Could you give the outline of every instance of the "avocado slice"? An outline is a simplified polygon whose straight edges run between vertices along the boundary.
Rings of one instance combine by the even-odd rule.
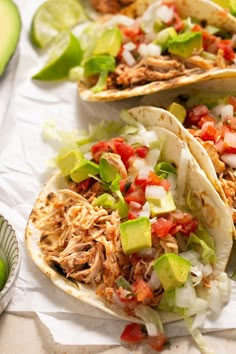
[[[172,114],[182,123],[184,122],[185,118],[187,113],[185,107],[175,102],[174,102],[168,107],[168,111]]]
[[[104,31],[98,39],[94,50],[94,55],[107,54],[111,55],[115,57],[116,57],[120,50],[122,41],[122,36],[121,32],[118,28],[114,27],[116,28],[110,28]]]
[[[83,159],[84,159],[83,155],[80,151],[76,150],[72,150],[62,155],[59,155],[56,160],[57,164],[60,169],[62,175],[64,176],[68,176],[75,165]]]
[[[160,280],[165,291],[169,291],[184,284],[187,280],[191,265],[191,264],[188,260],[173,253],[166,253],[156,260],[153,266],[156,273]]]
[[[146,248],[150,248],[152,246],[151,231],[151,227],[150,220],[146,217],[140,217],[140,218],[123,222],[120,226],[120,231],[122,247],[125,254],[129,255],[130,254],[138,252]]]
[[[75,182],[79,183],[86,179],[92,175],[93,176],[99,174],[99,166],[95,163],[91,161],[85,159],[83,160],[71,170],[70,175],[71,179]]]
[[[3,74],[8,64],[16,49],[19,40],[21,29],[21,19],[19,11],[16,5],[12,1],[0,0],[0,22],[1,26],[0,37],[0,76]]]
[[[178,35],[174,38],[168,42],[168,49],[169,53],[185,58],[187,58],[193,55],[194,51],[198,51],[203,48],[202,39],[202,33],[200,32],[186,32]]]

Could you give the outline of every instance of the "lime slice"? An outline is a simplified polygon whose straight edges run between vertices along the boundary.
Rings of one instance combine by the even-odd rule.
[[[85,21],[87,18],[83,8],[79,2],[75,0],[49,0],[44,3],[39,7],[34,16],[31,24],[30,35],[31,40],[34,45],[40,48],[44,48],[60,31],[69,30],[74,26]]]
[[[6,266],[2,258],[0,258],[0,290],[2,290],[6,282],[7,275],[7,271]]]
[[[53,42],[49,52],[48,60],[43,68],[31,78],[35,79],[47,81],[62,80],[68,78],[69,70],[74,67],[79,65],[81,61],[82,57],[82,50],[80,44],[78,40],[72,33],[67,31],[62,31],[64,32],[59,33]]]

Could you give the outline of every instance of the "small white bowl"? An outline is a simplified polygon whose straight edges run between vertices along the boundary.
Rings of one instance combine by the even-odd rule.
[[[4,217],[0,213],[0,254],[6,264],[7,268],[7,280],[3,288],[0,292],[0,314],[2,313],[9,303],[13,295],[14,286],[19,273],[20,267],[20,254],[18,241],[15,232],[12,227]]]

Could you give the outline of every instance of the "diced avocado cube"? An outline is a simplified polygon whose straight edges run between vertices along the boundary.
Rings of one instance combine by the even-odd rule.
[[[85,159],[83,160],[71,170],[70,175],[71,179],[75,182],[79,183],[84,180],[88,178],[91,174],[93,176],[98,174],[99,172],[99,166],[95,163],[91,161]]]
[[[175,102],[174,102],[168,107],[168,111],[172,114],[182,123],[184,122],[186,116],[186,112],[187,113],[185,108],[181,105]]]
[[[87,77],[93,75],[99,74],[102,72],[113,72],[115,69],[115,60],[113,56],[109,55],[96,55],[98,56],[94,56],[87,60],[84,64],[84,76]]]
[[[104,153],[101,157],[99,162],[100,172],[100,176],[103,181],[107,183],[110,183],[116,179],[117,175],[119,175],[119,171],[116,165],[112,164],[110,160],[106,158],[107,154]]]
[[[166,253],[159,258],[155,261],[153,266],[156,273],[161,282],[163,287],[165,291],[169,291],[181,286],[187,281],[188,275],[190,270],[191,264],[188,260],[173,253]]]
[[[164,27],[165,29],[165,26],[164,21],[163,23],[160,19],[156,19],[153,26],[154,31],[158,32],[162,30]]]
[[[185,58],[187,58],[191,56],[195,51],[199,51],[203,48],[202,39],[202,33],[200,32],[186,32],[178,35],[173,39],[168,42],[168,49],[169,53]]]
[[[102,207],[113,209],[115,205],[116,201],[114,197],[111,194],[107,193],[103,193],[103,194],[94,199],[92,203],[93,206],[104,206]]]
[[[159,215],[159,216],[173,211],[177,209],[176,208],[173,198],[172,194],[169,190],[161,199],[154,199],[148,200],[149,204],[150,204],[151,214],[152,217]]]
[[[120,30],[116,27],[115,28],[111,28],[104,31],[98,39],[94,50],[94,54],[96,55],[105,54],[109,54],[115,57],[116,57],[120,50],[122,41],[122,35]]]
[[[71,171],[77,163],[84,159],[83,155],[80,151],[76,150],[72,150],[62,155],[59,155],[56,160],[57,164],[61,171],[61,174],[64,176],[69,176],[69,175]]]
[[[146,248],[150,248],[152,246],[151,229],[151,225],[149,219],[146,217],[140,217],[140,218],[123,222],[120,226],[120,231],[122,247],[125,254],[129,255],[130,254],[138,252]]]
[[[176,29],[175,31],[174,27],[168,27],[162,30],[158,33],[157,34],[155,39],[153,42],[153,43],[161,46],[163,51],[168,47],[168,43],[169,41],[177,36]]]
[[[229,0],[230,5],[229,3],[229,5],[230,13],[234,16],[236,16],[236,0]]]

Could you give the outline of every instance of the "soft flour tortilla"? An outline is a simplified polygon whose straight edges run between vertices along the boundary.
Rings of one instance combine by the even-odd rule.
[[[86,101],[96,102],[109,101],[113,101],[125,99],[132,97],[147,95],[176,87],[180,87],[199,82],[213,80],[219,78],[236,77],[236,69],[231,68],[221,69],[215,68],[207,71],[197,68],[191,74],[187,75],[186,74],[169,80],[161,81],[156,81],[131,88],[121,89],[115,89],[105,90],[98,93],[94,93],[82,82],[78,82],[78,91],[81,98]],[[176,0],[176,5],[181,16],[186,17],[194,17],[202,20],[206,20],[208,24],[221,28],[223,28],[231,33],[236,33],[236,18],[231,15],[225,10],[216,4],[206,0]],[[128,16],[133,17],[141,16],[146,9],[155,0],[139,0],[125,9],[123,13]]]
[[[217,262],[214,269],[215,276],[224,271],[228,260],[232,245],[232,225],[228,211],[219,195],[212,186],[201,169],[188,150],[186,142],[182,140],[175,134],[160,126],[163,119],[163,111],[158,109],[151,110],[146,108],[140,107],[128,111],[137,120],[156,131],[157,136],[161,138],[164,143],[162,151],[162,156],[163,160],[175,163],[178,172],[181,170],[181,156],[185,155],[188,160],[186,181],[181,186],[182,193],[184,193],[184,198],[191,190],[192,199],[197,201],[199,211],[197,216],[202,222],[206,229],[213,235],[215,242],[217,258]],[[55,173],[49,180],[44,187],[37,200],[28,221],[25,237],[26,241],[26,245],[30,255],[35,263],[46,276],[50,278],[55,285],[67,293],[82,301],[118,318],[125,319],[130,321],[141,322],[138,318],[134,318],[124,313],[123,310],[114,305],[106,303],[99,297],[95,293],[90,287],[82,283],[71,281],[58,273],[45,262],[44,257],[39,244],[41,235],[40,231],[36,226],[35,221],[40,217],[40,210],[45,209],[49,200],[47,197],[49,193],[56,193],[60,189],[65,188],[65,180],[59,173]],[[176,314],[159,312],[164,323],[174,321],[180,318]],[[152,124],[152,116],[155,111],[155,125]],[[171,124],[171,118],[169,124]]]

